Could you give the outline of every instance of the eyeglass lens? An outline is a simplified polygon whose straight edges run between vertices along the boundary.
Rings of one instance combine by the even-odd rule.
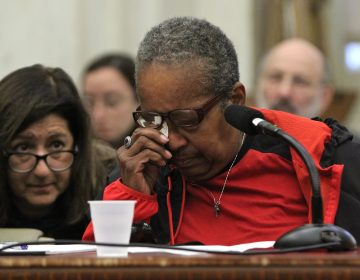
[[[180,126],[190,126],[198,124],[200,120],[198,112],[195,110],[190,109],[187,109],[183,110],[176,110],[169,113],[169,118],[175,125]]]
[[[171,111],[167,113],[161,113],[142,111],[137,111],[133,113],[134,120],[142,127],[156,128],[160,127],[164,120],[164,118],[168,118],[175,126],[182,127],[190,127],[199,124],[203,118],[203,117],[221,98],[225,94],[219,94],[206,102],[201,108],[180,109]]]
[[[169,112],[166,116],[177,126],[190,126],[195,125],[199,123],[199,118],[198,113],[194,110],[188,109],[190,110],[177,110]],[[163,122],[164,116],[157,113],[149,112],[134,112],[134,117],[139,125],[143,127],[157,128],[161,126],[162,122]]]
[[[155,113],[149,112],[134,112],[134,117],[139,125],[143,127],[157,128],[158,127],[161,125],[163,120],[161,116]]]
[[[47,165],[51,170],[56,171],[62,171],[68,169],[72,165],[74,157],[73,153],[70,151],[60,151],[58,152],[51,153],[44,156],[38,156],[33,154],[23,153],[17,153],[9,155],[9,164],[12,169],[17,172],[29,172],[34,169],[37,164],[39,160],[44,159]]]

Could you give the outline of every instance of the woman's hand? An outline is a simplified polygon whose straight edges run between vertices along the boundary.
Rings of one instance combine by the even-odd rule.
[[[173,156],[164,146],[169,140],[165,135],[161,134],[159,130],[148,128],[137,128],[131,136],[132,145],[128,148],[124,146],[118,149],[117,153],[120,164],[122,183],[129,187],[146,194],[152,194],[154,186],[159,174],[160,167],[165,166],[167,161]]]

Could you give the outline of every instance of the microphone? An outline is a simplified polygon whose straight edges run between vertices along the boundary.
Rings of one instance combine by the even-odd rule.
[[[303,225],[288,232],[283,235],[275,242],[274,247],[280,249],[316,245],[326,243],[337,243],[329,247],[330,250],[351,250],[356,248],[356,240],[348,231],[335,225],[329,224],[323,224],[323,213],[322,200],[320,188],[320,181],[318,172],[311,156],[301,143],[278,127],[263,119],[263,114],[259,111],[245,106],[235,105],[230,105],[225,109],[224,116],[226,121],[235,128],[250,135],[262,134],[280,138],[284,140],[292,146],[300,156],[304,162],[306,166],[310,176],[312,191],[312,223]]]

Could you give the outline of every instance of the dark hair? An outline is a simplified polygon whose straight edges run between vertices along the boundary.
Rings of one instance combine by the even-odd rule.
[[[104,67],[112,67],[125,77],[125,78],[134,89],[135,87],[135,76],[134,78],[135,69],[134,60],[129,55],[117,53],[112,54],[106,54],[97,58],[89,63],[89,65],[85,69],[84,74],[97,70]]]
[[[70,77],[61,68],[50,68],[39,65],[35,65],[19,69],[11,73],[0,81],[0,143],[2,149],[7,148],[14,137],[33,123],[50,114],[57,114],[66,120],[74,138],[74,142],[78,149],[71,171],[70,185],[63,194],[59,197],[57,202],[60,207],[65,223],[72,224],[83,218],[87,209],[87,201],[90,197],[94,188],[91,181],[91,155],[90,119],[82,104],[76,88]],[[0,161],[1,165],[0,176],[0,225],[5,224],[11,214],[11,206],[9,202],[10,188],[8,184],[6,168],[7,164],[6,158],[0,152]]]
[[[193,62],[200,62],[199,67],[205,79],[200,81],[206,91],[216,94],[231,92],[235,83],[239,80],[239,71],[236,51],[232,43],[219,28],[204,20],[188,17],[176,17],[165,21],[154,27],[147,33],[140,45],[136,59],[136,79],[138,79],[139,72],[144,68],[152,63],[175,64],[185,64]]]

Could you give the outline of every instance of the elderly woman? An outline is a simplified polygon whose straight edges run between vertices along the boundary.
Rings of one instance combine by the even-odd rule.
[[[88,207],[86,202],[96,194],[96,186],[92,176],[98,168],[92,163],[93,158],[90,131],[90,120],[82,104],[75,86],[70,77],[62,70],[58,68],[47,68],[40,65],[35,65],[17,70],[10,74],[0,81],[0,160],[1,166],[0,173],[0,227],[30,227],[42,230],[45,236],[60,239],[80,239],[88,220],[87,214]],[[97,182],[99,186],[104,183],[103,175],[97,173]]]
[[[228,123],[224,116],[227,105],[244,105],[246,97],[245,88],[240,81],[239,68],[236,51],[231,41],[219,28],[204,20],[188,17],[169,19],[152,28],[140,44],[136,61],[136,86],[141,106],[133,114],[138,127],[118,151],[121,180],[116,180],[105,189],[104,200],[136,200],[134,221],[149,221],[157,242],[175,244],[198,242],[208,245],[231,245],[277,239],[285,233],[304,224],[313,223],[312,209],[322,205],[313,203],[309,177],[298,154],[284,142],[267,135],[251,135],[252,131],[240,131]],[[360,145],[351,141],[352,137],[348,131],[333,121],[320,122],[277,111],[259,109],[264,118],[281,128],[304,145],[313,158],[320,176],[323,198],[324,222],[346,228],[360,243],[360,227],[353,214],[360,212],[360,181],[358,169],[360,165]],[[345,244],[354,243],[339,236],[346,235],[329,229],[328,234]],[[84,239],[94,239],[93,231],[90,225],[84,235]],[[237,121],[250,128],[250,119],[242,118]],[[168,126],[168,133],[162,133],[161,128]]]

